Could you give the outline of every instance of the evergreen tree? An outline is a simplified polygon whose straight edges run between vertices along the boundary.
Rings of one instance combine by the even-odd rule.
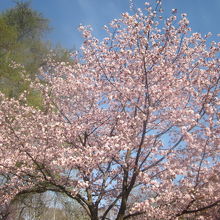
[[[28,2],[16,1],[15,7],[9,9],[0,14],[0,40],[1,38],[0,47],[0,90],[9,97],[18,98],[25,90],[28,91],[28,103],[33,106],[41,106],[41,95],[36,91],[30,89],[29,83],[25,78],[32,80],[36,77],[39,77],[39,68],[45,65],[45,60],[50,53],[52,47],[49,42],[44,41],[43,36],[52,28],[50,28],[48,19],[44,18],[42,14],[32,9],[29,0]],[[70,60],[70,57],[65,49],[59,46],[56,46],[53,51],[53,59],[57,61],[63,61]]]

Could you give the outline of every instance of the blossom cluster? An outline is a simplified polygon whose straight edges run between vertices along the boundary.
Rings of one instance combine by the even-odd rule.
[[[51,60],[47,61],[50,72],[41,72],[45,83],[37,83],[32,86],[41,91],[44,101],[44,108],[39,110],[14,100],[9,100],[1,94],[0,101],[0,173],[3,178],[0,193],[0,204],[8,204],[17,194],[38,189],[60,191],[81,203],[92,219],[96,219],[98,210],[101,206],[106,216],[112,208],[117,213],[116,220],[127,215],[143,214],[141,219],[174,219],[181,216],[200,216],[202,212],[208,218],[212,219],[211,213],[220,203],[220,174],[219,170],[220,136],[220,92],[219,57],[220,45],[212,41],[212,46],[207,46],[208,36],[203,38],[199,33],[190,34],[189,23],[184,13],[178,24],[174,15],[164,21],[159,12],[154,10],[150,5],[146,4],[146,15],[140,9],[133,15],[124,12],[121,18],[112,22],[106,29],[108,35],[102,42],[92,36],[91,28],[80,26],[84,40],[77,62],[55,63]],[[139,189],[145,197],[142,201],[129,202],[134,189]]]

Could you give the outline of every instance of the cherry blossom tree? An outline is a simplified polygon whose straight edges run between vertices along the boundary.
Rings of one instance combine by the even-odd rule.
[[[2,179],[0,198],[2,217],[10,211],[10,204],[20,194],[43,192],[49,190],[62,193],[80,204],[91,220],[108,219],[110,214],[117,220],[133,218],[148,219],[175,219],[187,217],[198,219],[213,219],[219,217],[220,191],[220,126],[219,122],[220,88],[220,63],[219,57],[220,44],[214,41],[209,43],[209,34],[203,37],[198,33],[192,33],[185,13],[179,19],[175,9],[169,18],[163,18],[160,1],[155,6],[145,3],[145,10],[138,9],[134,14],[123,13],[120,19],[113,20],[109,27],[105,26],[107,37],[100,41],[93,36],[90,27],[79,26],[84,38],[84,42],[74,64],[66,62],[58,63],[48,59],[48,72],[41,71],[47,84],[35,83],[34,87],[41,91],[44,101],[44,109],[38,110],[24,104],[25,95],[18,100],[8,99],[1,94],[0,119],[0,172]]]

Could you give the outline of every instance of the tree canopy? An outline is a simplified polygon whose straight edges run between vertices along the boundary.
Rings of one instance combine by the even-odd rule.
[[[31,86],[41,92],[45,109],[35,109],[16,100],[7,98],[4,94],[0,94],[0,173],[3,177],[0,193],[0,199],[2,219],[9,214],[10,205],[16,196],[31,193],[41,193],[48,190],[60,193],[79,203],[91,220],[105,220],[110,217],[117,220],[134,219],[182,219],[186,218],[205,219],[214,219],[219,217],[220,194],[220,175],[219,171],[220,161],[220,86],[219,61],[220,43],[212,41],[209,45],[209,35],[203,36],[192,32],[186,14],[182,14],[180,18],[173,12],[169,18],[164,18],[161,9],[161,1],[157,1],[156,5],[145,4],[144,10],[139,9],[133,14],[123,13],[121,18],[113,20],[109,26],[105,26],[107,36],[101,41],[94,37],[89,27],[80,26],[84,40],[81,52],[76,57],[77,62],[55,62],[49,59],[47,63],[47,73],[42,67],[41,74],[46,83],[34,82]],[[137,192],[141,192],[141,198],[137,199]]]

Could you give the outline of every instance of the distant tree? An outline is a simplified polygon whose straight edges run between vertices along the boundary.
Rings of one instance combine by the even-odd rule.
[[[40,216],[42,216],[46,209],[45,200],[45,195],[42,193],[33,193],[29,194],[25,194],[17,196],[14,198],[10,206],[9,214],[7,218],[7,220],[22,220],[31,219],[36,220],[40,219]]]
[[[12,27],[16,28],[17,32],[18,32],[18,36],[17,40],[20,41],[24,41],[28,39],[35,40],[41,40],[44,34],[50,30],[49,24],[49,20],[45,18],[44,18],[42,14],[32,9],[29,2],[16,1],[16,6],[13,8],[7,10],[3,13],[3,17],[7,24]]]
[[[89,218],[86,214],[82,207],[76,202],[71,200],[63,194],[50,192],[46,192],[44,193],[36,193],[24,194],[19,196],[15,198],[11,204],[7,220],[24,220],[28,219],[35,220],[46,220],[50,219],[55,220],[89,220]]]
[[[39,68],[45,65],[45,60],[50,53],[56,61],[63,61],[70,60],[70,57],[66,50],[61,47],[52,48],[49,42],[44,42],[43,37],[50,29],[48,19],[44,18],[42,14],[32,9],[29,2],[16,1],[15,7],[7,10],[0,15],[0,40],[1,38],[0,47],[0,90],[9,97],[13,97],[18,99],[21,93],[26,90],[32,90],[28,94],[29,105],[37,106],[41,106],[41,97],[39,92],[30,89],[30,82],[24,79],[28,78],[32,80],[36,77],[39,77]]]
[[[0,40],[1,38],[0,45],[0,56],[2,56],[9,51],[10,51],[15,48],[16,43],[17,39],[17,34],[18,34],[15,28],[7,24],[3,18],[1,16],[0,19]]]
[[[13,52],[16,56],[16,61],[19,63],[24,65],[29,74],[35,75],[38,69],[42,64],[49,50],[49,48],[46,43],[42,40],[45,33],[46,33],[50,30],[49,23],[48,19],[44,18],[42,14],[32,9],[30,5],[30,2],[26,2],[16,1],[16,6],[3,12],[1,16],[7,25],[15,29],[17,33],[17,37],[16,39],[18,48],[13,48]]]
[[[46,19],[39,13],[30,8],[30,3],[17,1],[15,7],[7,10],[0,15],[0,35],[1,39],[0,46],[0,90],[9,97],[18,98],[23,91],[30,90],[29,83],[25,78],[34,79],[38,74],[38,70],[43,64],[44,60],[49,52],[49,48],[43,40],[42,37],[44,33],[49,30],[48,20]],[[31,105],[38,106],[40,105],[40,97],[38,93],[32,90],[29,94],[28,100],[29,99]]]
[[[0,45],[0,87],[1,91],[8,95],[9,97],[14,96],[16,95],[14,94],[20,94],[24,89],[19,86],[22,80],[21,72],[22,72],[19,65],[16,66],[14,65],[16,58],[14,54],[14,51],[18,49],[17,38],[18,33],[17,32],[15,28],[7,24],[4,19],[0,17],[0,40],[1,38]]]
[[[61,205],[62,209],[62,210],[66,215],[68,220],[88,220],[90,219],[88,215],[80,204],[77,203],[77,201],[75,201],[69,198],[69,197],[64,194],[57,193],[57,202]]]

